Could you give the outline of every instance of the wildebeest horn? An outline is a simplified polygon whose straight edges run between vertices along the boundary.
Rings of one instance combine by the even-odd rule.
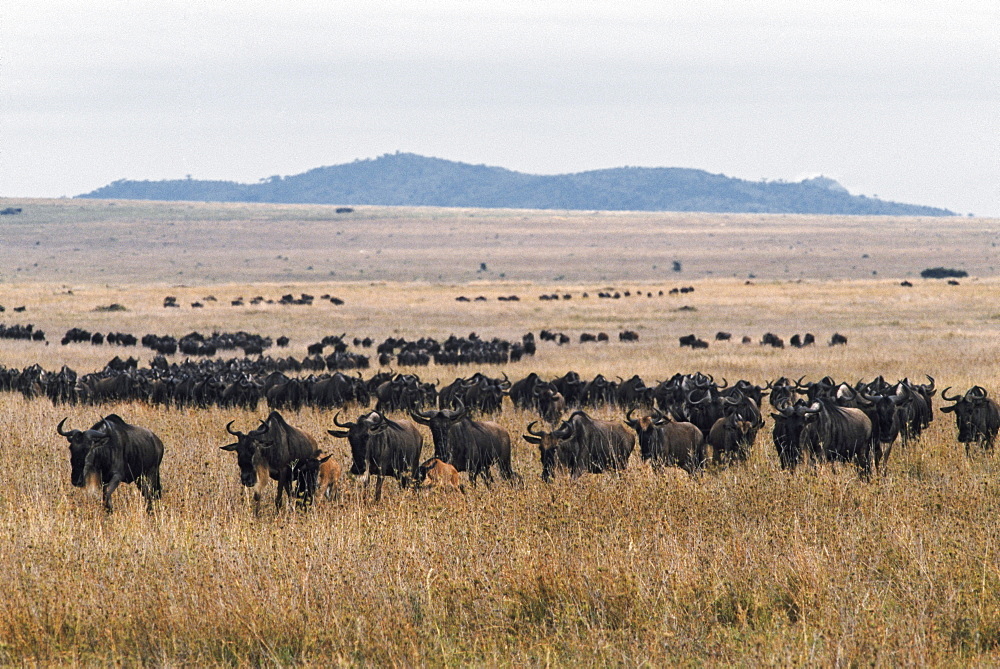
[[[532,421],[526,428],[527,433],[534,436],[540,437],[544,436],[544,433],[540,431],[536,431],[532,428],[537,424],[538,421]]]
[[[268,427],[267,423],[263,420],[261,420],[261,426],[253,430],[246,435],[249,436],[260,436],[264,434],[268,431]]]
[[[567,421],[563,421],[563,422],[558,429],[554,430],[551,434],[556,437],[560,439],[565,439],[572,435],[572,427]]]
[[[795,383],[795,386],[800,389],[805,387],[802,382],[806,377],[806,375],[804,375],[798,379]]]
[[[235,420],[231,420],[226,426],[226,431],[230,434],[238,437],[245,436],[241,432],[232,430],[232,426],[235,422]]]
[[[687,398],[688,403],[692,405],[699,405],[706,402],[711,400],[711,395],[707,393],[701,400],[696,401],[692,400],[693,393],[688,393]]]
[[[333,421],[336,426],[349,429],[355,427],[356,423],[349,422],[345,423],[341,423],[339,420],[339,410],[335,415]]]
[[[449,411],[445,410],[443,413],[449,420],[456,421],[465,415],[466,411],[466,408],[463,402],[458,398],[458,408],[453,411]]]
[[[926,389],[930,392],[934,390],[935,388],[935,379],[926,373],[925,375],[930,382],[930,387]]]
[[[941,393],[941,397],[944,401],[951,402],[957,402],[961,400],[961,396],[955,395],[957,396],[949,397],[946,394],[950,387],[951,386],[947,386]]]
[[[629,409],[626,415],[626,422],[630,423],[635,423],[636,421],[632,416],[633,412],[635,411],[635,407]]]
[[[71,435],[73,431],[65,432],[62,430],[64,424],[68,419],[68,417],[62,420],[57,426],[57,433],[62,436],[67,437]]]
[[[511,383],[508,376],[505,372],[502,372],[503,377],[503,381],[498,384],[498,387],[502,390],[509,390],[512,384]]]
[[[717,389],[721,390],[729,387],[729,383],[725,377],[722,377],[722,379],[723,385],[717,385]]]

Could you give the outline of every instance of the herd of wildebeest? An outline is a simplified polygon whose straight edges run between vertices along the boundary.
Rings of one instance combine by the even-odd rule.
[[[512,435],[494,419],[509,405],[538,416],[524,427],[522,440],[537,447],[543,480],[549,481],[561,471],[573,476],[625,469],[638,441],[640,457],[655,467],[679,467],[693,476],[710,467],[736,466],[746,460],[768,413],[772,420],[771,437],[781,468],[791,470],[807,462],[848,462],[865,480],[884,471],[894,444],[914,441],[934,418],[935,382],[888,381],[881,377],[849,384],[827,377],[814,381],[778,379],[759,385],[743,379],[732,384],[703,373],[677,374],[649,385],[640,377],[609,379],[600,374],[589,380],[572,371],[551,380],[532,373],[516,381],[478,373],[444,384],[422,380],[417,374],[383,371],[364,379],[361,372],[294,375],[278,368],[280,362],[263,356],[170,363],[158,355],[147,368],[115,357],[101,372],[79,377],[68,368],[49,373],[36,365],[22,370],[0,368],[0,389],[50,399],[55,405],[132,401],[177,408],[217,407],[255,411],[262,400],[271,411],[259,424],[236,429],[232,420],[224,428],[236,441],[221,449],[235,453],[242,485],[253,490],[254,508],[258,509],[264,484],[277,481],[276,507],[282,507],[283,495],[306,508],[318,497],[337,497],[341,484],[341,463],[321,451],[317,439],[290,425],[281,413],[309,406],[335,411],[328,434],[350,444],[350,474],[376,480],[375,500],[380,499],[384,477],[397,478],[401,487],[445,484],[460,488],[458,472],[466,472],[470,483],[492,484],[494,468],[505,481],[516,486],[524,479],[512,467]],[[150,509],[161,492],[159,469],[165,447],[156,435],[111,413],[87,429],[70,429],[63,418],[56,430],[69,441],[73,485],[80,486],[95,482],[103,488],[104,507],[111,511],[111,495],[120,483],[138,483]],[[941,411],[955,414],[959,443],[991,450],[1000,426],[1000,408],[982,387],[976,385],[960,395],[940,390]],[[429,427],[434,457],[422,459],[425,438],[418,425]],[[618,420],[601,420],[590,413],[622,412]]]

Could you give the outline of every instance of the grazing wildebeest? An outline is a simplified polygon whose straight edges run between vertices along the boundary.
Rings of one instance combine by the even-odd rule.
[[[971,388],[962,396],[947,397],[946,393],[950,386],[941,392],[941,399],[955,404],[941,407],[942,412],[955,414],[958,431],[958,441],[965,444],[968,455],[970,443],[977,443],[985,450],[992,449],[1000,426],[1000,408],[995,401],[989,398],[986,390],[978,385]]]
[[[491,466],[496,463],[503,478],[509,482],[520,481],[521,477],[513,471],[511,463],[511,441],[508,431],[496,423],[489,421],[475,421],[468,418],[466,408],[460,402],[456,410],[422,411],[411,411],[410,415],[416,421],[430,427],[434,443],[436,457],[452,465],[459,471],[467,471],[471,482],[474,486],[480,474],[489,486],[493,481]]]
[[[318,456],[295,462],[292,466],[292,475],[295,482],[294,494],[303,507],[310,507],[318,492],[327,500],[338,500],[340,493],[340,484],[342,476],[342,466],[330,454],[323,456],[321,452]]]
[[[706,457],[704,436],[696,426],[688,422],[675,422],[658,410],[653,409],[653,415],[633,418],[633,409],[626,414],[626,422],[637,434],[642,459],[656,465],[678,466],[693,475],[704,467]]]
[[[316,440],[310,435],[289,425],[278,411],[272,411],[259,427],[247,433],[232,430],[233,421],[229,421],[225,431],[238,438],[236,443],[220,447],[221,451],[235,451],[241,474],[241,482],[245,487],[253,489],[253,512],[258,513],[261,494],[269,479],[277,480],[278,486],[275,501],[276,508],[281,509],[283,494],[287,494],[289,499],[293,499],[292,482],[292,463],[318,457],[319,451]]]
[[[376,475],[375,502],[380,500],[384,476],[396,477],[402,488],[406,488],[410,481],[415,479],[423,445],[423,438],[415,424],[407,420],[392,421],[376,411],[359,416],[356,421],[343,423],[339,421],[339,413],[334,416],[334,423],[342,430],[327,430],[331,436],[348,439],[352,453],[351,475],[359,476],[367,473]],[[371,479],[366,477],[366,486]]]
[[[828,346],[842,345],[846,345],[848,341],[846,336],[842,335],[838,333],[834,333],[831,338]]]
[[[160,498],[162,491],[159,470],[164,450],[161,440],[150,430],[127,423],[116,414],[110,414],[96,423],[89,429],[64,431],[65,418],[57,425],[57,432],[69,440],[72,485],[84,488],[89,479],[96,478],[103,490],[103,500],[105,511],[112,512],[111,496],[120,483],[136,483],[147,502],[147,511],[152,512],[152,500]]]
[[[462,494],[466,494],[465,486],[460,482],[459,473],[455,467],[434,456],[421,464],[418,468],[416,481],[418,486],[426,484],[429,488],[446,488],[450,487],[459,490]]]
[[[528,434],[523,436],[525,440],[539,446],[543,480],[547,482],[552,479],[558,466],[568,468],[573,478],[578,478],[585,472],[600,473],[606,470],[623,470],[635,445],[635,436],[619,423],[593,419],[582,411],[576,411],[556,429],[548,433],[531,429],[535,422],[528,426]]]

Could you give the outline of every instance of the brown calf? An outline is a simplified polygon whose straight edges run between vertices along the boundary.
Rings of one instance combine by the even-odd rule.
[[[425,483],[431,488],[451,488],[459,490],[462,494],[466,493],[464,486],[460,481],[459,474],[454,466],[435,457],[426,461],[419,466],[417,474],[418,485]]]

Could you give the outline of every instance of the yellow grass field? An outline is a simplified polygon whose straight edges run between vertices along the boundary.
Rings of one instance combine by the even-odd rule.
[[[541,482],[537,450],[520,438],[535,415],[506,406],[498,420],[514,437],[514,468],[525,477],[523,487],[467,485],[468,495],[402,490],[389,480],[379,505],[353,480],[340,500],[302,512],[265,505],[259,518],[250,512],[224,426],[248,429],[268,412],[158,409],[139,403],[67,407],[0,393],[0,505],[0,660],[1,664],[492,666],[663,665],[995,665],[1000,663],[1000,469],[995,452],[964,454],[950,415],[940,413],[918,442],[894,450],[885,475],[865,483],[851,467],[826,465],[782,472],[770,438],[770,420],[746,464],[692,478],[679,470],[653,471],[634,455],[627,472]],[[116,354],[150,360],[149,349],[58,343],[66,329],[167,334],[238,330],[291,339],[290,348],[268,354],[304,357],[306,346],[326,335],[415,338],[469,333],[513,339],[545,328],[571,335],[570,345],[540,343],[537,355],[506,366],[394,368],[444,383],[473,373],[556,376],[573,369],[586,378],[641,375],[649,384],[683,371],[762,383],[778,377],[936,380],[961,392],[976,383],[1000,395],[1000,281],[993,270],[1000,220],[910,219],[359,208],[347,218],[325,207],[0,199],[24,214],[0,217],[0,323],[45,329],[48,343],[0,340],[0,366],[95,371]],[[70,486],[67,442],[54,431],[59,420],[83,429],[111,411],[155,431],[165,443],[163,498],[150,516],[134,485],[118,488],[113,514],[105,514],[96,495]],[[327,436],[334,413],[306,408],[285,415],[348,466],[347,443]],[[312,306],[230,306],[231,299],[305,293],[318,297]],[[815,333],[817,347],[779,350],[756,344],[763,334]],[[936,266],[963,268],[972,275],[955,285],[918,278],[921,269]],[[701,351],[679,348],[676,337],[693,333],[709,341],[721,329],[735,336]],[[609,332],[609,343],[579,344],[581,332]],[[848,336],[847,347],[825,346],[834,331]],[[641,335],[633,345],[616,341],[624,328]],[[631,292],[617,300],[596,297],[604,289]],[[342,307],[317,299],[324,293],[342,298]],[[166,295],[178,297],[179,309],[163,308]],[[115,302],[127,311],[96,311]],[[554,292],[571,300],[539,301]],[[670,296],[681,285],[696,291]]]

